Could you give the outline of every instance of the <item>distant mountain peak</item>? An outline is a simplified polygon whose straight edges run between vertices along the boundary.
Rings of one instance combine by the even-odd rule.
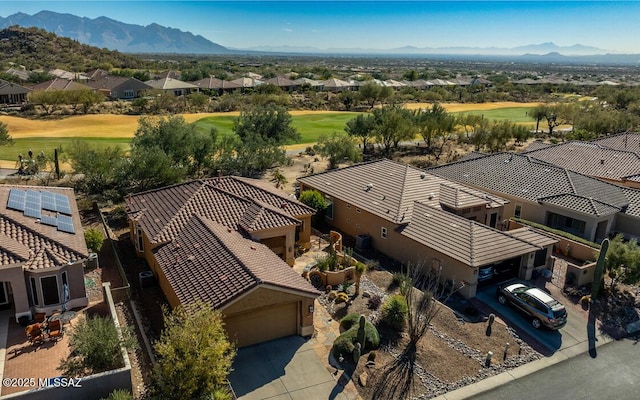
[[[4,18],[0,17],[0,29],[15,25],[26,27],[36,27],[61,36],[77,40],[78,42],[101,48],[106,48],[123,52],[136,53],[181,53],[204,54],[226,54],[234,52],[199,35],[173,28],[164,27],[156,23],[144,26],[123,23],[103,16],[94,19],[44,10],[32,15],[19,12]]]

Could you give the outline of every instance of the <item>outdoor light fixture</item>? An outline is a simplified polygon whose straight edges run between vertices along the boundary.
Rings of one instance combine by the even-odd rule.
[[[309,313],[313,313],[314,311],[314,307],[313,305],[309,305],[308,310],[309,308]]]

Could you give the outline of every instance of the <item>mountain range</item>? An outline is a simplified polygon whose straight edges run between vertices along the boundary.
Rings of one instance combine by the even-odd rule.
[[[48,11],[42,11],[32,15],[17,13],[4,18],[0,16],[0,29],[15,25],[26,27],[37,27],[64,37],[68,37],[89,45],[129,53],[165,53],[210,54],[272,53],[340,54],[363,55],[367,54],[407,55],[514,56],[526,56],[530,58],[549,54],[566,57],[579,57],[594,56],[616,58],[614,52],[603,49],[577,44],[570,46],[559,46],[551,42],[508,48],[490,47],[486,48],[474,47],[421,47],[408,46],[391,49],[334,48],[323,49],[311,47],[273,46],[263,46],[244,49],[227,48],[198,35],[172,28],[162,26],[155,23],[145,26],[124,23],[105,17],[100,17],[93,19]]]
[[[92,46],[131,53],[180,53],[203,54],[225,54],[234,52],[201,36],[156,24],[145,26],[124,23],[105,17],[93,19],[68,14],[64,14],[47,11],[42,11],[32,15],[17,13],[4,18],[0,17],[0,29],[15,25],[26,27],[37,27],[64,37],[68,37]]]

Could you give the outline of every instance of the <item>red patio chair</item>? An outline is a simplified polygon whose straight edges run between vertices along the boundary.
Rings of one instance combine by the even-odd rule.
[[[48,324],[49,334],[49,338],[57,340],[63,337],[64,333],[64,329],[60,320],[56,319],[57,320],[50,321]]]
[[[30,325],[25,328],[25,332],[28,339],[31,344],[43,343],[44,339],[44,332],[43,332],[39,323],[35,323],[35,324]]]

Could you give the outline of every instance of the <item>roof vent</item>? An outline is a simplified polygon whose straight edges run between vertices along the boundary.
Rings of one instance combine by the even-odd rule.
[[[365,190],[368,191],[372,189],[373,187],[373,185],[374,184],[371,183],[367,184],[367,185]]]
[[[256,247],[253,245],[251,245],[250,248],[252,250],[256,250]]]
[[[423,171],[420,175],[420,178],[423,179],[427,176],[426,175]]]
[[[604,159],[600,159],[600,164],[603,165],[604,165],[605,160]]]

